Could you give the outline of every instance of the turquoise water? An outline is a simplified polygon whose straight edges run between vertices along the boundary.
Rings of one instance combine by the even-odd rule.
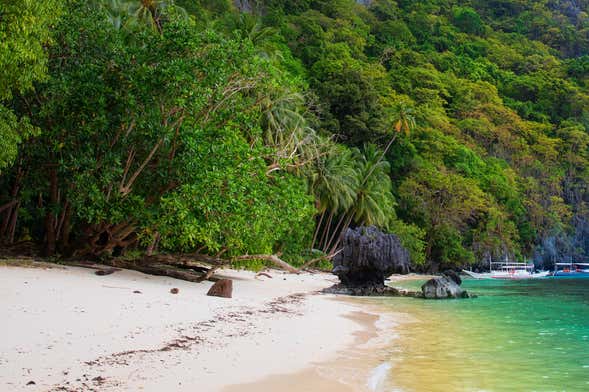
[[[480,297],[474,299],[438,301],[428,301],[405,298],[390,298],[380,302],[393,311],[408,315],[406,321],[398,328],[399,336],[386,356],[392,365],[387,380],[385,391],[589,391],[589,279],[544,279],[523,281],[486,281],[464,280],[463,287]],[[414,288],[422,282],[405,283]]]

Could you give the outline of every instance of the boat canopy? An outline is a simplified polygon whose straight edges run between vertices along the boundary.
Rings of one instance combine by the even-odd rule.
[[[491,262],[493,263],[489,263],[492,271],[494,266],[496,270],[498,269],[502,270],[521,269],[523,270],[534,269],[534,264],[532,263],[527,263],[507,262]]]

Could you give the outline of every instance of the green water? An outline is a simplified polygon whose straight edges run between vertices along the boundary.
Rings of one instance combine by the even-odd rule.
[[[475,299],[463,300],[431,301],[403,298],[386,299],[383,303],[393,311],[409,315],[407,320],[398,330],[399,335],[386,355],[392,366],[384,390],[393,391],[589,391],[589,279],[544,279],[523,281],[484,281],[466,280],[462,286],[479,297]],[[407,284],[417,286],[422,282],[412,282]]]

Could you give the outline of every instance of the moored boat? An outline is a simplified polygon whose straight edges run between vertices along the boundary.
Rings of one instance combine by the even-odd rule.
[[[552,276],[557,277],[589,277],[589,263],[578,263],[572,262],[566,263],[562,262],[560,263],[555,263],[555,269],[552,274]]]
[[[543,278],[550,275],[550,271],[546,271],[534,272],[534,263],[502,262],[490,262],[490,272],[478,273],[466,270],[462,270],[463,273],[475,279],[494,279],[515,280],[530,279]]]

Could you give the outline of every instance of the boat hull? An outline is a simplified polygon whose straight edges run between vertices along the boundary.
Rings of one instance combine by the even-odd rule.
[[[558,272],[554,272],[552,276],[555,277],[565,277],[584,278],[589,278],[589,271],[571,271],[567,272],[563,271],[556,271]]]
[[[516,280],[535,279],[548,277],[551,273],[548,271],[544,271],[536,273],[514,272],[516,273],[506,272],[477,273],[464,270],[462,272],[471,277],[475,279],[485,279],[508,280]]]

